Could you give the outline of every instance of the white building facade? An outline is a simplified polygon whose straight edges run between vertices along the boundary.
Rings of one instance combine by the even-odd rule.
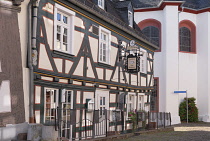
[[[157,100],[158,106],[156,107],[158,112],[171,112],[172,116],[172,124],[180,123],[179,110],[179,104],[186,96],[186,94],[176,94],[173,92],[178,90],[187,91],[188,97],[192,97],[196,98],[196,102],[199,114],[199,120],[206,122],[210,122],[210,99],[209,92],[210,88],[209,83],[210,80],[209,75],[210,62],[208,61],[210,56],[209,48],[210,43],[209,39],[210,31],[209,27],[210,23],[209,2],[204,0],[198,0],[199,3],[187,2],[181,0],[179,1],[163,1],[157,0],[152,2],[141,0],[137,1],[133,0],[135,11],[134,18],[139,27],[141,28],[142,32],[151,37],[159,43],[160,49],[155,52],[154,61],[154,76],[158,84],[157,88]]]

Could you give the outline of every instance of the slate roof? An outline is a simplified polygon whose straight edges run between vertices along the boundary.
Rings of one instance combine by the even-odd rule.
[[[143,34],[138,26],[135,22],[134,20],[133,24],[133,28],[132,28],[124,21],[123,17],[118,10],[120,9],[118,8],[117,7],[116,9],[114,0],[105,0],[106,2],[105,10],[102,9],[98,7],[94,0],[67,0],[69,1],[76,4],[80,4],[79,3],[86,6],[87,7],[92,10],[94,10],[94,13],[103,16],[104,19],[110,20],[118,25],[123,27],[125,29],[133,35],[135,36],[133,37],[137,37],[137,36],[146,41],[150,44],[155,48],[159,48],[156,46],[159,44],[154,41],[152,41],[147,37]],[[122,8],[129,5],[127,4],[131,2],[132,1],[125,1],[120,5]],[[118,4],[117,6],[119,6]]]
[[[131,0],[133,4],[134,8],[152,8],[157,7],[164,1],[172,1],[183,2],[182,7],[183,7],[195,10],[199,10],[207,8],[210,8],[210,0]]]

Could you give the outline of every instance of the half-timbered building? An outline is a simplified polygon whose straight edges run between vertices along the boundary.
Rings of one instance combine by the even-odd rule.
[[[37,20],[36,33],[32,39],[36,39],[36,45],[32,49],[32,55],[34,78],[34,122],[38,124],[48,125],[62,124],[62,131],[58,133],[60,137],[75,138],[81,139],[87,120],[93,119],[95,122],[105,115],[105,110],[122,110],[126,119],[128,116],[128,112],[136,110],[143,110],[148,111],[150,108],[150,95],[153,89],[153,70],[154,50],[158,48],[155,44],[150,41],[143,35],[138,27],[133,20],[134,13],[131,1],[93,0],[40,0],[36,8],[34,20]],[[125,56],[122,56],[123,50],[127,51],[133,43],[140,55],[137,66],[140,66],[140,71],[128,73],[126,67],[128,61]],[[134,49],[128,54],[137,54]],[[70,123],[70,125],[65,125],[65,121]],[[114,113],[109,112],[110,118]],[[95,110],[99,110],[94,113],[91,112]],[[89,127],[93,124],[89,122]],[[128,124],[127,129],[131,129]],[[97,132],[93,133],[97,137]],[[108,119],[113,121],[113,118]]]
[[[2,98],[0,101],[0,121],[1,131],[0,140],[6,140],[17,139],[18,133],[24,133],[24,139],[28,132],[28,139],[41,138],[47,140],[57,140],[57,136],[69,139],[83,139],[89,137],[99,137],[105,135],[104,127],[112,128],[119,131],[123,128],[126,130],[132,129],[132,124],[128,122],[119,125],[119,117],[127,120],[129,112],[136,111],[149,111],[150,107],[150,95],[153,90],[153,70],[154,50],[158,48],[155,44],[150,41],[143,35],[133,19],[133,7],[130,1],[106,0],[32,0],[28,1],[18,0],[4,0],[0,2],[0,29],[1,33],[0,38],[1,42],[0,63],[0,79],[1,81],[0,94]],[[128,65],[136,61],[139,63]],[[29,125],[24,122],[35,123]],[[131,57],[138,56],[136,60]],[[106,126],[108,119],[110,124]],[[133,71],[133,67],[138,68]]]

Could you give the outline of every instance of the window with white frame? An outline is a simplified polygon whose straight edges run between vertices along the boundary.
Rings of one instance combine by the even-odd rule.
[[[98,6],[103,9],[104,9],[104,0],[98,0]]]
[[[127,96],[127,111],[129,112],[133,112],[136,108],[136,101],[135,103],[136,99],[135,93],[129,93]]]
[[[44,101],[45,99],[44,108],[45,108],[44,111],[45,109],[44,114],[44,123],[46,124],[50,124],[54,122],[55,118],[55,113],[56,115],[55,111],[58,105],[58,91],[57,89],[47,88],[46,87],[44,94]]]
[[[62,92],[62,116],[63,124],[62,133],[62,137],[70,138],[70,136],[69,132],[70,132],[72,127],[67,123],[69,122],[71,117],[69,116],[71,116],[70,111],[71,113],[71,109],[73,109],[73,91],[69,90],[67,90],[63,89]]]
[[[95,100],[96,105],[95,108],[96,110],[100,110],[100,111],[99,115],[102,116],[106,115],[105,114],[104,110],[106,109],[107,111],[109,108],[109,91],[103,90],[96,90],[96,100],[95,98],[96,102]]]
[[[138,94],[138,98],[137,102],[138,104],[137,105],[137,109],[141,111],[144,110],[144,94],[142,95],[143,94]]]
[[[143,49],[140,50],[142,54],[142,56],[140,56],[140,72],[143,73],[147,73],[147,51]]]
[[[67,53],[73,54],[73,42],[74,20],[75,12],[72,11],[64,7],[57,4],[55,6],[54,24],[54,49],[60,51]]]
[[[111,38],[111,32],[108,30],[102,27],[99,27],[99,62],[105,63],[108,64],[110,63],[110,54]]]
[[[133,13],[130,11],[128,11],[128,18],[129,26],[133,27]]]

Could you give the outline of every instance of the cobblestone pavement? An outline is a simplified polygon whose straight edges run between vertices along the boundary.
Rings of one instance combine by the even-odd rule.
[[[186,123],[174,126],[174,131],[168,131],[152,133],[144,134],[140,134],[139,136],[135,136],[125,140],[121,140],[124,141],[210,141],[210,123],[205,123],[199,122],[201,123]]]

